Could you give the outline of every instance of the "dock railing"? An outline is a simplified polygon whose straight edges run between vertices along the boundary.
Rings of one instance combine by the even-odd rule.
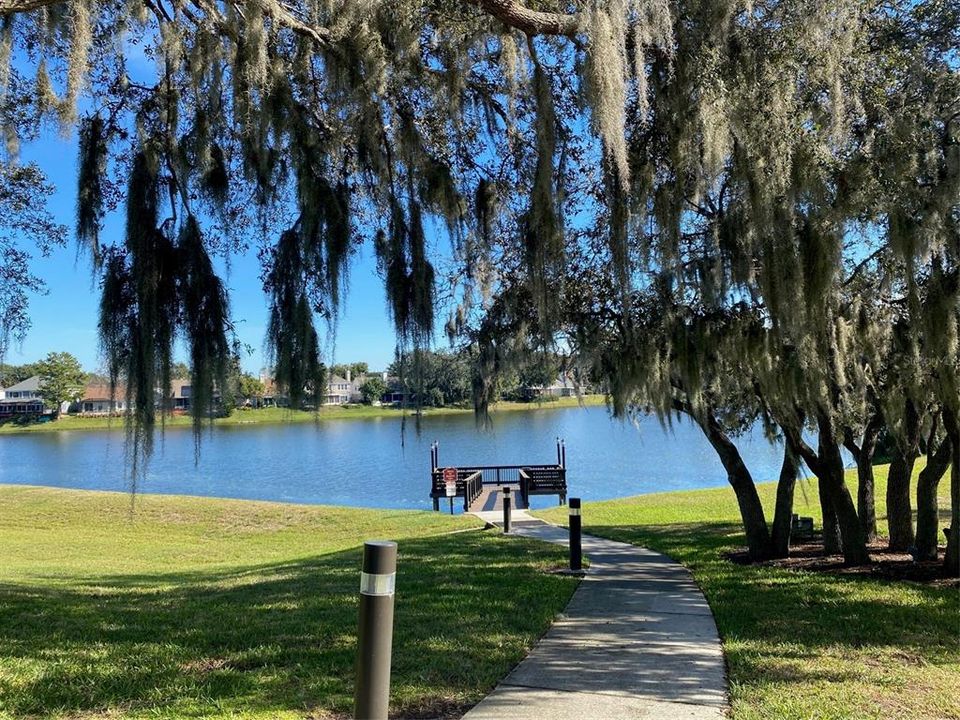
[[[467,468],[457,468],[457,476],[454,495],[448,495],[446,483],[443,472],[445,468],[434,468],[432,472],[432,485],[431,496],[434,502],[434,510],[439,510],[439,502],[441,498],[450,497],[463,497],[465,513],[471,505],[480,495],[483,487],[482,476],[478,471]]]

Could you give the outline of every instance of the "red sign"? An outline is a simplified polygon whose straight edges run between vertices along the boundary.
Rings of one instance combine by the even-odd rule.
[[[443,469],[443,480],[446,486],[446,494],[448,497],[452,497],[456,495],[457,469],[454,467],[448,467]]]

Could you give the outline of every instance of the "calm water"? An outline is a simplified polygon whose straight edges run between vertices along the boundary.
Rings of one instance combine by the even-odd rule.
[[[429,508],[429,445],[439,440],[441,465],[555,463],[555,437],[566,439],[568,476],[571,494],[588,500],[672,490],[721,486],[727,482],[720,461],[699,430],[684,422],[666,432],[652,417],[635,426],[611,420],[603,406],[504,413],[496,416],[491,431],[478,431],[471,415],[425,418],[420,437],[409,422],[402,447],[399,418],[282,425],[218,428],[205,434],[199,464],[195,466],[193,437],[189,429],[168,429],[138,490],[142,492],[187,494],[295,502],[400,508]],[[126,490],[130,487],[122,432],[91,431],[0,436],[0,483],[45,485],[85,489]],[[776,479],[782,452],[756,432],[737,441],[757,481]],[[536,498],[538,506],[551,505],[556,499]]]

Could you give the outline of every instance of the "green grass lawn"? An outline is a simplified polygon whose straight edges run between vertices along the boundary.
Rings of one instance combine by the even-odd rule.
[[[866,719],[960,718],[960,589],[733,564],[725,559],[725,553],[745,544],[733,491],[726,489],[661,494],[584,504],[583,521],[586,532],[656,549],[680,561],[692,571],[713,609],[723,642],[729,670],[734,720],[828,718]],[[816,484],[807,480],[797,487],[796,513],[814,516],[820,527]],[[878,511],[883,525],[886,467],[878,467]],[[765,506],[772,515],[775,486],[769,483],[760,487]],[[554,522],[565,522],[565,508],[536,513]],[[855,488],[855,473],[849,474],[848,485]],[[941,495],[941,507],[949,507],[946,494]],[[941,483],[941,493],[947,493],[947,480]]]
[[[137,496],[132,515],[130,495],[0,485],[0,717],[336,717],[351,712],[361,543],[365,539],[395,539],[399,544],[392,707],[407,717],[436,716],[437,711],[454,712],[479,700],[520,659],[568,601],[577,581],[544,571],[564,564],[563,549],[480,530],[474,519],[427,512],[382,511],[165,496]]]
[[[320,422],[331,420],[384,418],[397,418],[413,415],[413,409],[352,405],[348,406],[324,406],[316,412],[281,408],[237,409],[228,417],[214,419],[214,425],[245,425]],[[10,420],[0,422],[0,434],[12,433],[53,432],[77,430],[101,430],[108,429],[123,430],[124,418],[90,417],[63,415],[57,421],[39,422],[23,424]],[[588,395],[581,398],[558,398],[529,402],[499,402],[490,407],[492,413],[532,410],[604,405],[605,399],[603,395]],[[423,408],[422,413],[426,416],[465,414],[473,413],[473,406],[452,406],[439,408]],[[172,428],[187,428],[193,425],[189,415],[177,414],[166,418],[165,425]]]

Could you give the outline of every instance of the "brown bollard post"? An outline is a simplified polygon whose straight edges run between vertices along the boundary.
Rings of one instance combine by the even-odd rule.
[[[387,541],[371,541],[364,543],[363,559],[360,586],[357,669],[354,716],[358,720],[387,720],[388,712],[391,668],[397,543]]]
[[[569,498],[569,536],[570,570],[579,572],[582,568],[582,547],[581,502],[581,498]]]
[[[503,513],[504,533],[509,533],[511,528],[512,496],[510,486],[504,486],[503,491]]]

